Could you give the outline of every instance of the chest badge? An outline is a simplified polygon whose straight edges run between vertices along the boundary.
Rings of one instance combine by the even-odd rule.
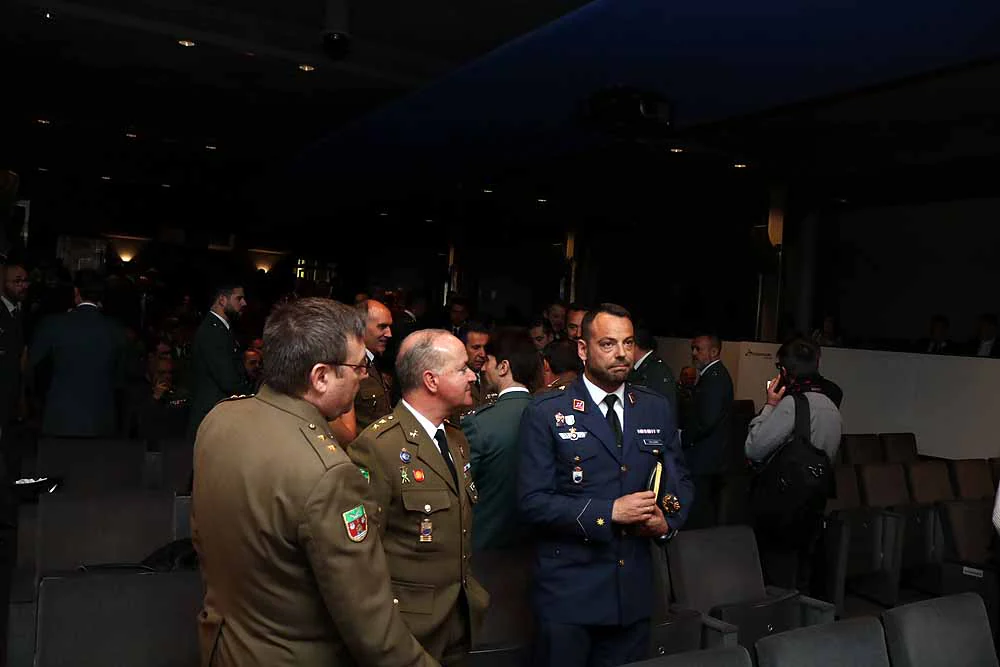
[[[399,456],[400,460],[405,464],[407,464],[411,461],[412,457],[409,451],[405,447],[401,449]]]
[[[405,465],[400,467],[401,483],[403,484],[407,484],[411,482],[408,469]]]
[[[583,482],[584,474],[583,469],[578,466],[573,469],[572,474],[572,479],[575,484],[579,484]]]
[[[425,478],[424,470],[420,469],[415,469],[413,472],[413,478],[415,482],[420,483],[424,482]]]
[[[565,417],[565,424],[569,426],[574,426],[575,422],[575,415],[571,414]]]
[[[572,404],[573,410],[583,412],[585,411],[585,404],[584,400],[580,399],[574,399]]]
[[[433,541],[433,528],[432,521],[426,518],[421,520],[420,524],[419,541],[422,543],[428,543]]]
[[[561,412],[557,412],[554,417],[556,426],[560,427],[566,424],[566,418]]]

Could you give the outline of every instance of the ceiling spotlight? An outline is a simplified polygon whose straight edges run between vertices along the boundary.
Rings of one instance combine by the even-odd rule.
[[[679,154],[684,152],[684,148],[679,148],[675,147],[669,149],[671,153]]]
[[[737,169],[743,169],[747,168],[748,165],[744,163],[735,163],[734,162],[733,167]]]
[[[161,184],[161,187],[164,188],[168,189],[171,188],[171,185],[166,183]]]
[[[433,223],[433,220],[431,219],[425,219],[425,223],[429,224]]]
[[[106,181],[110,181],[112,180],[110,176],[101,176],[101,180]]]
[[[386,212],[380,212],[379,215],[381,217],[388,217],[388,213]]]
[[[178,44],[184,47],[192,47],[196,46],[196,42],[189,40],[184,39],[186,40],[178,40]]]
[[[244,52],[244,56],[249,57],[255,57],[256,55],[256,53],[251,51],[246,51],[248,52]]]
[[[40,172],[47,172],[49,171],[48,168],[40,167],[39,167],[36,169]]]
[[[217,150],[217,146],[213,145],[205,145],[205,149],[212,151]]]
[[[482,191],[487,194],[492,194],[493,192],[493,190],[489,188],[484,188]]]
[[[137,138],[137,134],[133,132],[128,132],[124,135],[128,138],[133,139]]]
[[[313,66],[308,64],[301,64],[297,66],[301,71],[306,72],[311,72],[317,69]]]
[[[46,11],[43,15],[46,20],[53,20],[53,14],[50,12]]]
[[[36,122],[41,125],[46,125],[46,126],[51,124],[51,121],[50,121],[46,119],[37,119]]]
[[[547,203],[548,200],[543,198],[536,199],[538,203],[543,204]]]

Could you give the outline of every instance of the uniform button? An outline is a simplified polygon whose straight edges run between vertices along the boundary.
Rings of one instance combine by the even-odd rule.
[[[625,564],[624,560],[619,560],[618,563],[619,567],[624,567],[625,565]]]
[[[381,513],[382,511],[382,510],[381,506],[378,506],[377,509],[377,513]]]
[[[310,423],[307,427],[311,430],[315,430],[316,428],[315,424]]]
[[[626,465],[622,465],[620,468],[621,472],[625,473],[628,469]]]
[[[396,605],[400,604],[399,603],[399,600],[396,598],[393,599],[393,604]]]
[[[425,513],[430,513],[431,511],[431,505],[427,504],[425,504],[424,509]]]
[[[463,535],[467,534],[468,530],[463,528],[462,533],[463,531]]]

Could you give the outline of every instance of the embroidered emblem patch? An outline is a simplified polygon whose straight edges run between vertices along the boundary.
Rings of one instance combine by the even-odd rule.
[[[363,467],[359,467],[359,470],[361,474],[370,485],[370,474],[369,470]]]
[[[580,399],[574,399],[572,406],[574,410],[582,412],[585,411],[585,404],[584,400]]]
[[[354,542],[362,542],[368,534],[368,522],[366,513],[363,504],[356,507],[342,514],[349,539]]]

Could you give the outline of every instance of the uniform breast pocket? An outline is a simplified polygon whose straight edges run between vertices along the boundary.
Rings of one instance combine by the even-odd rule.
[[[639,450],[643,453],[658,457],[664,452],[665,446],[664,442],[662,438],[644,438],[639,441],[638,446]]]

